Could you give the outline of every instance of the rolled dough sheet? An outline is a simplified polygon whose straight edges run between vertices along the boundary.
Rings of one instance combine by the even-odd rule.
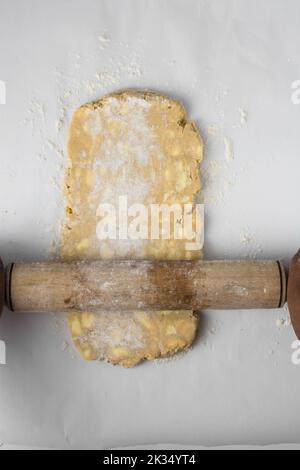
[[[65,260],[100,259],[192,259],[201,257],[201,250],[186,251],[186,239],[151,240],[145,239],[126,240],[114,239],[100,240],[96,233],[97,225],[103,214],[99,212],[99,203],[109,203],[119,208],[120,197],[126,196],[128,207],[136,203],[145,205],[154,204],[195,203],[195,197],[200,189],[199,166],[203,151],[202,140],[193,122],[188,121],[183,106],[171,98],[151,92],[125,90],[105,96],[100,101],[86,104],[75,111],[69,132],[68,147],[69,166],[65,178],[65,188],[66,208],[61,237],[61,257]],[[76,346],[81,356],[88,360],[103,360],[126,367],[131,367],[146,359],[150,360],[169,356],[189,347],[195,338],[198,322],[197,315],[190,311],[143,311],[126,312],[116,311],[112,312],[86,313],[71,312],[69,316],[69,327]],[[191,217],[196,218],[194,209]],[[172,225],[171,234],[175,231]]]

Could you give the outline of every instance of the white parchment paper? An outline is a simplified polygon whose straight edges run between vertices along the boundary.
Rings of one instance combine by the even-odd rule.
[[[191,117],[197,121],[205,140],[206,158],[203,168],[203,199],[206,204],[206,227],[205,254],[206,258],[245,257],[283,258],[286,263],[300,243],[299,151],[300,147],[300,106],[292,103],[292,83],[300,78],[299,56],[300,5],[298,0],[29,0],[0,0],[0,79],[6,84],[6,104],[0,104],[0,248],[4,261],[48,259],[55,250],[62,207],[60,184],[66,160],[65,151],[66,134],[72,112],[78,105],[124,87],[148,88],[167,93],[183,101]],[[6,342],[6,365],[0,365],[0,441],[6,444],[60,448],[109,448],[172,442],[193,446],[298,443],[300,434],[300,366],[291,364],[292,343],[295,339],[286,308],[279,311],[202,312],[200,336],[190,353],[169,361],[143,364],[131,371],[101,363],[82,362],[74,353],[63,318],[50,315],[15,315],[5,311],[0,321],[0,339]]]

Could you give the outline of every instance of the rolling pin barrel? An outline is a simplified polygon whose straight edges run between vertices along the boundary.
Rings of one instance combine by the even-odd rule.
[[[101,261],[64,263],[60,262],[28,263],[15,263],[8,268],[6,274],[6,297],[8,306],[15,312],[63,312],[73,310],[83,311],[120,310],[172,310],[277,308],[283,305],[286,299],[286,280],[284,270],[280,262],[274,261],[149,261],[142,260],[131,261]]]

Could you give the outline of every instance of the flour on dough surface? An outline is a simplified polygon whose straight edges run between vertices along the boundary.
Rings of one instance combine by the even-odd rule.
[[[65,179],[66,212],[61,237],[61,258],[67,260],[98,259],[195,259],[201,256],[201,250],[186,251],[186,239],[151,240],[147,239],[129,240],[112,239],[102,240],[97,239],[96,227],[99,220],[99,203],[108,203],[118,207],[119,197],[127,196],[128,206],[136,203],[145,205],[166,203],[171,204],[195,203],[195,198],[200,189],[199,168],[203,150],[202,140],[193,122],[187,120],[185,111],[181,104],[171,98],[151,92],[125,90],[105,96],[100,101],[84,105],[75,111],[69,133],[68,149],[69,165]],[[117,312],[73,313],[69,315],[70,330],[77,348],[82,357],[89,360],[99,359],[130,368],[143,360],[169,356],[190,346],[196,336],[198,317],[191,311]]]

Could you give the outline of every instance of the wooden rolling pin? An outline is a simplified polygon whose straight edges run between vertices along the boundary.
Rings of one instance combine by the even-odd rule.
[[[32,263],[12,263],[4,270],[3,265],[0,271],[0,302],[2,307],[4,302],[14,312],[64,312],[72,310],[85,311],[133,310],[222,309],[266,309],[282,307],[287,298],[287,281],[284,268],[279,261],[252,260],[222,261],[151,261],[147,260],[123,261],[50,262]],[[297,336],[300,337],[300,288],[300,251],[291,263],[288,295],[291,299],[290,309],[293,323]]]

